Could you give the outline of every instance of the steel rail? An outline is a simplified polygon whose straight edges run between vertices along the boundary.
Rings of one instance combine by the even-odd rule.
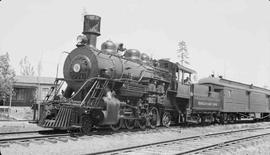
[[[207,146],[191,150],[179,153],[178,155],[186,154],[191,153],[203,152],[204,150],[208,150],[212,148],[221,148],[221,147],[226,145],[233,144],[236,142],[246,141],[247,140],[256,138],[264,136],[270,136],[270,133],[263,133],[265,134],[260,134],[251,136],[243,137],[245,138],[240,138],[232,140],[225,141],[220,143],[214,144]]]
[[[0,122],[28,122],[33,120],[11,120],[5,119],[7,120],[0,120]]]
[[[70,134],[52,134],[50,135],[34,136],[22,137],[8,138],[0,139],[0,143],[5,143],[17,141],[28,140],[35,140],[39,139],[43,140],[41,139],[51,138],[66,137],[70,136]]]
[[[23,134],[34,133],[47,132],[51,132],[54,130],[48,130],[50,129],[46,130],[42,130],[30,131],[26,131],[12,132],[1,132],[0,135],[10,135],[15,134],[13,135],[19,134]]]
[[[253,128],[237,130],[228,131],[215,133],[206,134],[202,135],[192,136],[181,138],[170,140],[158,142],[146,144],[135,146],[128,147],[116,149],[109,150],[97,152],[85,154],[87,155],[91,155],[106,154],[115,153],[123,151],[131,150],[135,149],[140,148],[151,146],[162,144],[166,144],[167,143],[183,141],[188,140],[197,139],[203,137],[209,137],[214,136],[227,134],[231,134],[239,132],[251,131],[258,130],[266,129],[270,129],[270,127],[261,127],[257,128]]]

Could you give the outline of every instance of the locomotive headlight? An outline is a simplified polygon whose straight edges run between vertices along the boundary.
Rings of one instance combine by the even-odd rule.
[[[84,35],[79,35],[77,38],[77,46],[82,46],[86,44],[87,44],[88,40],[86,36]]]
[[[81,67],[80,68],[80,64],[74,64],[73,69],[74,72],[79,72]]]
[[[81,35],[80,34],[77,38],[77,42],[80,43],[82,42],[84,37]]]

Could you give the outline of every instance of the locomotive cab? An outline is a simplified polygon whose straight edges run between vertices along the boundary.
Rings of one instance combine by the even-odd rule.
[[[170,80],[171,80],[170,86],[169,87],[169,91],[175,91],[176,93],[177,87],[177,79],[176,75],[177,71],[177,67],[175,63],[171,62],[167,59],[161,59],[157,62],[159,62],[159,66],[164,69],[168,70],[172,75]]]
[[[165,69],[172,73],[170,89],[170,91],[174,91],[176,92],[178,91],[178,87],[182,85],[191,85],[191,76],[197,72],[189,68],[183,66],[178,63],[175,63],[171,62],[167,59],[160,59],[159,61],[159,65],[160,67]]]

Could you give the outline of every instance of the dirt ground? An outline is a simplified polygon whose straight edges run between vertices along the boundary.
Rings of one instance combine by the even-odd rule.
[[[29,107],[13,107],[1,108],[0,106],[0,121],[3,120],[32,120],[33,118],[33,110]]]
[[[0,121],[0,133],[14,132],[29,131],[43,130],[44,129],[40,127],[38,126],[37,125],[37,124],[30,123],[27,121]]]
[[[33,112],[31,108],[29,107],[12,107],[8,110],[10,111],[3,111],[3,109],[1,109],[0,114],[0,133],[13,132],[28,131],[39,130],[43,130],[35,124],[31,123],[28,122],[33,120]]]

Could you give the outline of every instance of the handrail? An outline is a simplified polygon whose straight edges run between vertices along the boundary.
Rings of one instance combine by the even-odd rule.
[[[60,83],[58,87],[58,83],[59,79],[56,79],[54,83],[54,88],[49,91],[46,96],[43,100],[43,102],[48,101],[50,97],[50,95],[51,97],[53,92],[55,93],[53,94],[54,96],[57,95],[64,82],[65,81],[60,80],[62,81]]]
[[[94,88],[95,88],[98,82],[98,81],[97,79],[93,85],[92,85],[91,89],[90,89],[81,103],[80,106],[83,106],[85,104],[85,100],[86,100],[93,89]]]
[[[86,83],[91,82],[95,79],[97,78],[91,78],[86,81],[84,83],[76,93],[69,98],[71,100],[83,89],[86,84]]]
[[[89,82],[91,82],[96,79],[107,80],[106,78],[96,77],[92,77],[94,78],[91,78],[85,81],[83,85],[81,86],[79,90],[77,90],[77,92],[68,99],[71,100],[83,89],[83,87]]]
[[[55,95],[59,93],[57,92],[59,92],[61,87],[63,86],[64,82],[65,81],[60,81],[60,83],[58,87],[57,87],[56,88]],[[57,86],[57,83],[56,85]]]
[[[102,89],[99,94],[97,100],[94,104],[95,107],[97,104],[98,104],[101,99],[102,95],[104,94],[104,90],[107,86],[109,82],[107,79],[103,85]]]

